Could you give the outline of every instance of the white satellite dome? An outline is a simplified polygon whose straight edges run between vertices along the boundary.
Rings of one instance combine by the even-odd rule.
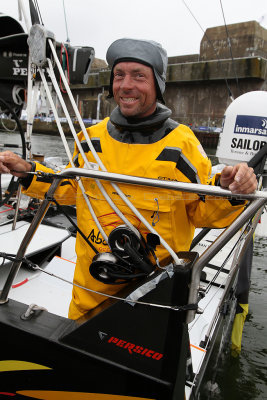
[[[223,129],[221,133],[216,155],[219,159],[219,162],[224,164],[231,165],[241,162],[247,162],[264,146],[267,141],[267,91],[253,91],[242,95],[232,102],[227,109],[225,113],[224,120]]]

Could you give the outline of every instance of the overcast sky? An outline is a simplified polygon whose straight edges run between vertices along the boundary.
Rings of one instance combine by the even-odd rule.
[[[66,41],[67,37],[63,5],[65,3],[68,34],[72,45],[90,46],[94,47],[97,58],[105,59],[106,50],[110,43],[119,38],[124,37],[152,39],[159,42],[166,48],[169,56],[199,53],[199,47],[203,32],[184,4],[183,0],[63,0],[38,0],[43,21],[47,29],[54,33],[57,41]],[[256,20],[267,29],[267,0],[221,0],[227,24]],[[184,0],[203,29],[224,24],[220,0]],[[0,12],[4,13],[18,19],[18,13],[17,0],[0,0]],[[25,8],[28,9],[28,0],[24,0]]]

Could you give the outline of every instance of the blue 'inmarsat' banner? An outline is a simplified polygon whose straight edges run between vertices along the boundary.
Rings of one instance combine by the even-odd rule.
[[[263,136],[267,136],[267,117],[252,116],[244,115],[237,115],[234,129],[234,133],[241,134],[246,134]]]

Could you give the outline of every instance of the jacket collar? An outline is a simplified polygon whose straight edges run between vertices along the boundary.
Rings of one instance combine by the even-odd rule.
[[[146,131],[147,129],[161,124],[171,116],[171,110],[165,106],[157,102],[157,107],[155,111],[152,115],[144,118],[128,118],[123,115],[118,106],[113,110],[110,116],[110,120],[112,124],[119,128],[125,129],[129,131],[133,130]]]

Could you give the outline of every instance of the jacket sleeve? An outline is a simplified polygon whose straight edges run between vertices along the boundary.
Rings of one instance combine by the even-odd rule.
[[[54,196],[57,201],[61,204],[66,205],[75,205],[76,201],[77,185],[77,181],[74,179],[63,179],[58,187],[55,192]],[[34,175],[31,183],[28,188],[23,188],[22,192],[28,196],[40,199],[44,199],[46,194],[50,187],[53,181],[53,177],[49,177]],[[52,169],[45,166],[39,163],[36,163],[36,171],[40,171],[45,172],[51,174],[57,174]]]
[[[78,184],[76,179],[63,179],[57,189],[56,189],[54,197],[60,204],[67,205],[76,205],[76,200],[78,188]],[[40,199],[44,199],[45,196],[51,185],[53,181],[53,177],[48,177],[42,176],[34,175],[29,185],[24,186],[22,179],[22,183],[23,188],[22,192],[28,196]],[[35,172],[42,171],[51,174],[57,174],[54,170],[43,165],[41,163],[35,162]],[[76,144],[73,155],[73,159],[74,161],[78,153]],[[79,139],[82,137],[82,133],[78,133]],[[66,168],[72,167],[70,163],[69,163]]]
[[[236,202],[223,198],[208,195],[202,196],[191,193],[184,193],[183,195],[186,205],[187,215],[195,227],[223,228],[229,225],[244,209],[244,202]],[[185,158],[190,160],[193,165],[197,175],[197,182],[209,185],[215,185],[219,179],[220,174],[217,174],[211,178],[211,172],[212,168],[211,163],[204,151],[200,143],[191,131],[189,130],[187,139],[183,151]]]
[[[229,200],[224,198],[220,198],[208,195],[205,196],[191,195],[188,200],[188,194],[186,194],[187,200],[186,199],[187,205],[187,213],[194,226],[197,227],[223,228],[231,224],[236,218],[244,209],[244,204],[239,204],[233,205]],[[213,185],[216,179],[216,175],[209,183]]]

